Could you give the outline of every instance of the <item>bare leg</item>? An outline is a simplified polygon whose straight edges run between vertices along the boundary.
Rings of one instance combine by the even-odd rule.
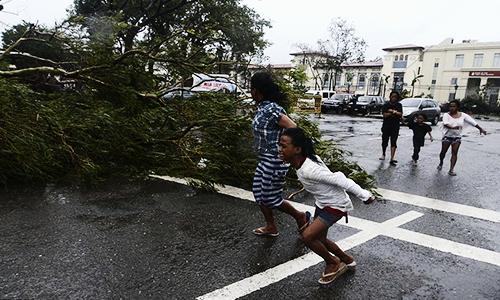
[[[264,205],[259,205],[260,208],[263,214],[266,221],[266,227],[260,230],[264,233],[277,233],[278,231],[274,219],[274,215],[273,210],[269,208]]]
[[[306,229],[302,235],[303,242],[307,247],[320,256],[324,259],[326,264],[324,273],[326,274],[331,273],[337,271],[340,263],[340,259],[332,255],[327,248],[325,244],[320,240],[325,240],[328,229],[319,219],[315,219],[311,225]],[[335,245],[335,247],[339,247]]]
[[[439,165],[442,166],[446,153],[448,150],[450,146],[450,143],[448,142],[442,142],[442,148],[440,154],[440,161]]]
[[[394,159],[395,154],[396,150],[396,147],[391,147],[391,159],[389,160],[393,161]]]
[[[295,218],[296,221],[299,228],[301,228],[306,222],[306,214],[303,212],[296,210],[288,201],[284,200],[280,206],[278,207],[278,211],[279,210],[290,215]]]
[[[354,259],[351,255],[350,255],[346,253],[338,247],[336,243],[326,238],[326,235],[325,238],[319,240],[327,247],[328,251],[332,253],[337,257],[343,262],[347,264],[353,263]]]
[[[449,172],[452,172],[454,169],[455,165],[457,161],[458,151],[461,143],[455,143],[453,144],[452,145],[452,149],[450,162],[451,162],[450,168]]]

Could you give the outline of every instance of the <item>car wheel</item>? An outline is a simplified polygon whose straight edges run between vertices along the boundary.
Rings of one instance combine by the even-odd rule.
[[[337,113],[340,114],[341,114],[343,110],[342,106],[339,106],[337,109]]]
[[[436,115],[433,119],[431,123],[433,124],[431,125],[437,125],[437,124],[439,121],[439,115]]]

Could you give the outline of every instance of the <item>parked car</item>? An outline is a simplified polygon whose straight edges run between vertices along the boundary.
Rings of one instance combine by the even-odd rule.
[[[386,101],[385,100],[382,96],[359,96],[357,100],[355,109],[355,113],[363,114],[363,115],[375,113],[380,114],[383,106]]]
[[[348,94],[338,93],[339,94],[335,94],[332,98],[327,99],[323,99],[321,106],[321,111],[322,113],[326,113],[327,111],[332,110],[340,114],[341,113],[347,108],[349,102],[352,97],[352,94]]]
[[[423,114],[426,118],[426,120],[431,122],[433,126],[438,123],[440,118],[441,110],[437,101],[433,99],[427,98],[407,98],[400,101],[403,107],[403,120],[406,122],[411,120],[415,122],[417,118],[417,114]]]
[[[176,96],[181,97],[182,95],[183,99],[187,99],[191,97],[197,95],[189,89],[187,88],[175,87],[173,88],[168,88],[163,96],[163,97],[165,100],[169,100],[175,97]]]

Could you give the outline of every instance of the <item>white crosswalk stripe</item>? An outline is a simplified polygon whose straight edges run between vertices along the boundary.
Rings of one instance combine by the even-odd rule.
[[[491,264],[500,267],[500,253],[493,251],[448,240],[405,229],[398,227],[425,215],[415,211],[410,211],[401,215],[381,223],[349,216],[350,223],[336,223],[339,225],[351,227],[361,231],[337,242],[340,248],[348,250],[381,235],[463,257]],[[198,300],[209,300],[236,299],[244,296],[317,264],[323,261],[319,256],[312,252],[305,255],[275,267],[199,297]],[[498,223],[500,223],[500,213],[498,212],[440,200],[383,189],[378,189],[379,193],[383,195],[384,199],[409,204],[420,207],[448,212]],[[220,193],[246,200],[253,201],[252,192],[241,189],[228,186],[219,188]],[[313,211],[314,207],[290,201],[293,206],[302,211]],[[186,180],[161,176],[155,176],[163,179],[180,183],[186,184]]]

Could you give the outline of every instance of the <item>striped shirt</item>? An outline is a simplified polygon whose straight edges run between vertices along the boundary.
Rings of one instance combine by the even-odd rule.
[[[254,134],[254,148],[257,154],[260,155],[266,153],[278,155],[279,139],[284,129],[278,125],[278,124],[281,119],[282,114],[286,114],[286,111],[276,103],[266,100],[259,103],[257,111],[252,123],[252,126]]]

